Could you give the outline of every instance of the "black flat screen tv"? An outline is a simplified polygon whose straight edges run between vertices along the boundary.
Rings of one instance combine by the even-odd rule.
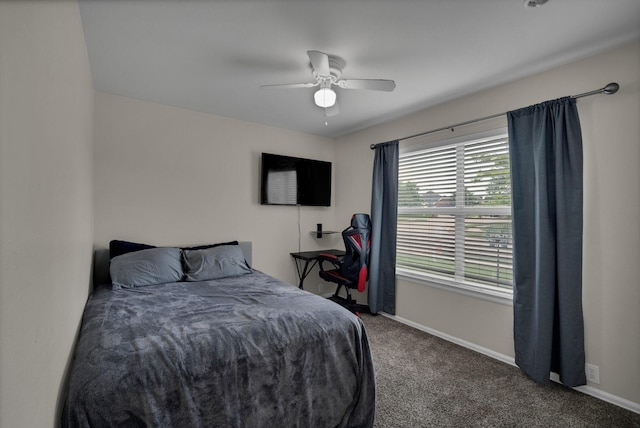
[[[332,166],[331,162],[293,157],[266,153],[262,153],[261,164],[261,205],[290,205],[313,206],[331,206],[331,186]]]

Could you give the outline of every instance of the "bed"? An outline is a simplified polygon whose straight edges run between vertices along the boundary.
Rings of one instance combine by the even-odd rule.
[[[123,266],[142,266],[124,258],[139,259],[156,250],[146,248],[115,257],[111,263],[111,284],[95,287],[86,305],[69,377],[69,386],[62,419],[63,427],[101,427],[106,426],[147,427],[373,427],[375,411],[375,383],[373,366],[366,332],[359,318],[335,303],[297,288],[249,267],[251,257],[249,243],[226,243],[215,246],[154,252],[169,256],[167,260],[157,257],[142,269],[144,275],[155,275],[164,282],[131,286],[130,270],[125,274],[116,270]],[[210,252],[227,253],[233,250],[232,262],[216,260],[217,265],[207,262],[208,255],[201,256],[200,266],[192,254]],[[95,271],[100,271],[108,258],[104,250],[96,254]],[[162,274],[182,268],[179,280],[166,282]],[[177,254],[180,258],[180,268],[173,262]]]

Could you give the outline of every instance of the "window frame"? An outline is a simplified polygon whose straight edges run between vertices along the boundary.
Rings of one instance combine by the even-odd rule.
[[[483,284],[458,281],[452,278],[442,277],[433,274],[423,273],[398,266],[396,260],[396,274],[399,279],[427,286],[506,305],[512,305],[513,293],[513,288],[501,288]],[[429,142],[422,142],[407,146],[400,146],[400,156],[410,153],[457,145],[461,143],[471,143],[487,139],[508,138],[507,127],[499,127],[488,131],[476,132],[450,138]],[[429,214],[435,211],[439,214],[460,215],[474,214],[487,215],[512,215],[511,205],[507,207],[493,207],[489,206],[469,208],[461,207],[429,207]],[[424,213],[424,207],[402,207],[398,205],[398,215],[414,213]]]

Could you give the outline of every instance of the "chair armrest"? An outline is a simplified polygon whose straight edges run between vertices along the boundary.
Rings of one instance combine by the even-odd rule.
[[[331,264],[330,270],[331,269],[339,269],[341,266],[340,258],[337,256],[330,254],[321,254],[317,257],[319,268],[322,271],[326,270],[323,265],[324,262],[327,262]]]
[[[337,260],[340,258],[337,256],[332,254],[324,253],[323,253],[318,256],[318,260],[322,259],[331,260]]]

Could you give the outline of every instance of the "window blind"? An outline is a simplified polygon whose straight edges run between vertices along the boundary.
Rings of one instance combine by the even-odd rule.
[[[405,270],[417,275],[479,287],[510,289],[512,284],[511,190],[510,186],[508,140],[505,134],[483,138],[471,136],[455,143],[442,143],[401,153],[399,163],[398,225],[397,244],[397,267],[399,271]]]

